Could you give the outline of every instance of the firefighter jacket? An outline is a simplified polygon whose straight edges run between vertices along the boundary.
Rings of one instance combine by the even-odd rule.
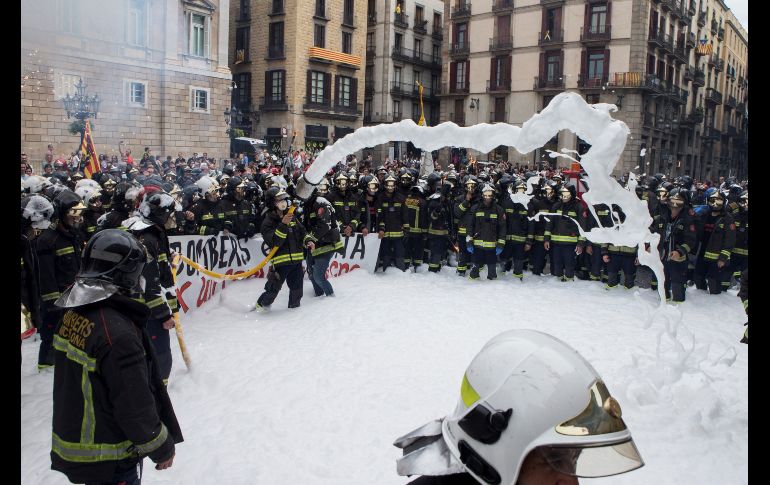
[[[736,225],[733,216],[723,210],[716,214],[711,211],[703,217],[703,230],[700,249],[698,256],[703,258],[708,261],[715,261],[719,260],[728,263],[735,244],[736,234]]]
[[[430,196],[427,201],[428,226],[427,230],[429,237],[433,237],[448,236],[452,221],[452,211],[449,199],[442,197],[437,193]]]
[[[669,211],[668,219],[663,222],[663,232],[661,238],[661,246],[660,257],[663,262],[667,262],[672,252],[676,251],[680,255],[673,262],[682,262],[687,260],[687,255],[695,251],[697,244],[697,233],[695,224],[687,209],[683,207],[675,218]]]
[[[355,231],[359,224],[360,213],[360,209],[358,205],[358,198],[354,191],[348,190],[343,194],[338,189],[334,188],[327,194],[326,199],[331,203],[334,208],[336,218],[343,230],[348,225]]]
[[[598,222],[590,213],[586,213],[584,230],[589,231],[598,227],[612,227],[613,225],[612,215],[610,213],[610,208],[605,204],[595,204],[593,207],[597,217],[598,217]],[[607,243],[595,243],[591,242],[592,246],[600,248],[602,254],[606,254],[608,245]]]
[[[129,211],[123,211],[115,209],[104,214],[98,219],[97,224],[96,233],[105,229],[117,229],[126,230],[126,227],[122,225],[122,222],[130,217]]]
[[[407,208],[405,204],[405,198],[395,190],[391,195],[386,190],[379,195],[376,203],[377,207],[378,231],[384,231],[384,238],[402,238],[407,227]]]
[[[405,199],[406,211],[406,223],[407,225],[406,232],[411,235],[420,235],[428,232],[427,201],[421,196],[416,195],[412,193]]]
[[[156,225],[132,232],[146,248],[150,257],[144,267],[142,275],[145,279],[145,289],[140,301],[144,302],[151,311],[150,318],[165,321],[178,311],[177,300],[174,292],[174,284],[171,266],[169,262],[170,254],[169,241],[164,229]]]
[[[304,240],[306,233],[305,227],[294,218],[288,225],[283,223],[276,210],[273,210],[266,213],[261,226],[261,233],[266,244],[272,247],[278,247],[277,251],[270,262],[274,267],[278,267],[293,264],[300,264],[304,259]]]
[[[554,244],[575,244],[584,248],[586,239],[580,234],[578,226],[585,227],[585,210],[580,202],[577,198],[573,198],[565,203],[560,200],[555,203],[552,210],[557,216],[546,216],[550,219],[546,224],[544,234],[544,241],[548,241]]]
[[[113,193],[109,193],[105,191],[100,196],[101,203],[101,207],[102,212],[106,212],[111,210],[111,208]]]
[[[488,207],[481,201],[470,208],[469,222],[467,228],[467,237],[471,238],[474,247],[484,249],[501,249],[505,246],[506,228],[505,212],[502,207],[493,201]]]
[[[25,236],[20,236],[21,262],[21,302],[30,313],[31,320],[35,327],[39,327],[42,322],[42,317],[41,312],[42,308],[40,295],[39,280],[39,263],[36,251],[36,240],[28,240]]]
[[[83,222],[82,227],[86,241],[92,237],[97,231],[99,218],[105,213],[101,210],[95,211],[89,208],[83,211]]]
[[[513,202],[507,193],[503,198],[501,206],[503,207],[506,217],[506,240],[519,244],[525,244],[530,227],[535,222],[528,220],[528,209],[521,204]]]
[[[378,227],[377,222],[377,205],[376,207],[377,195],[371,197],[364,191],[359,197],[357,201],[359,209],[359,225],[356,229],[357,232],[361,232],[365,227],[371,232],[376,232]]]
[[[234,196],[226,195],[221,201],[221,207],[224,213],[224,227],[239,238],[250,238],[256,234],[255,217],[255,211],[253,206],[248,200],[237,200]]]
[[[191,228],[194,234],[203,235],[216,235],[224,229],[225,213],[222,201],[212,202],[202,198],[195,203],[190,209],[194,216],[194,224]]]
[[[735,244],[732,250],[732,254],[736,254],[748,257],[748,239],[749,227],[748,212],[741,211],[735,214],[734,218],[736,230],[735,235]]]
[[[118,467],[124,471],[147,455],[156,463],[172,458],[176,444],[184,440],[167,392],[160,375],[155,352],[145,326],[149,312],[145,306],[119,294],[114,294],[108,299],[65,310],[54,336],[55,364],[53,391],[52,469],[62,472],[74,483],[98,483],[110,481]]]
[[[59,311],[58,307],[54,306],[55,301],[63,291],[73,284],[80,268],[81,256],[84,244],[80,231],[67,228],[60,223],[55,227],[44,230],[37,239],[37,252],[39,264],[40,284],[40,291],[43,309],[45,311]]]
[[[532,244],[535,242],[545,242],[546,221],[543,215],[538,219],[531,222],[534,222],[529,226],[526,244]],[[552,209],[555,203],[548,200],[544,197],[536,196],[531,199],[528,209],[530,218],[541,213],[546,213],[553,212]]]
[[[308,206],[307,217],[308,215],[307,232],[303,242],[311,241],[315,244],[315,248],[310,252],[313,257],[332,252],[342,252],[343,244],[342,242],[338,223],[335,216],[333,207],[323,198],[320,202],[317,198]]]
[[[466,201],[466,194],[463,193],[455,199],[454,212],[458,238],[464,238],[468,235],[467,228],[470,222],[472,216],[470,210],[471,207],[479,202],[479,198],[475,193],[470,201]]]

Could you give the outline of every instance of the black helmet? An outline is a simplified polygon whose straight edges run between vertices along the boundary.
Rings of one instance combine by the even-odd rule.
[[[193,184],[182,189],[182,198],[184,207],[188,208],[200,198],[201,193],[199,187]]]
[[[440,175],[436,172],[431,172],[433,173],[428,174],[427,179],[428,186],[432,189],[435,189],[436,186],[441,179]]]
[[[170,215],[175,212],[176,203],[172,196],[164,192],[155,192],[144,199],[139,209],[140,213],[147,219],[160,226],[164,226]]]
[[[227,180],[226,191],[228,195],[234,195],[238,187],[242,187],[245,189],[246,186],[243,179],[239,176],[232,176]]]
[[[576,189],[574,184],[570,183],[570,184],[561,185],[559,189],[560,194],[559,195],[562,201],[567,202],[575,199],[576,195]],[[567,192],[570,194],[570,198],[565,201],[562,193]]]
[[[655,176],[648,176],[645,180],[645,184],[648,190],[654,192],[657,188],[661,181],[661,179],[660,179]]]
[[[109,282],[121,288],[129,290],[137,288],[147,257],[146,250],[136,237],[129,232],[118,229],[106,229],[95,234],[88,242],[83,252],[81,268],[78,277],[83,278],[96,279]]]
[[[228,164],[222,169],[222,172],[230,177],[232,177],[234,174],[234,170],[232,165]]]
[[[269,209],[273,209],[276,203],[281,200],[287,199],[290,197],[284,190],[277,186],[269,188],[265,193],[265,204]]]
[[[681,207],[686,206],[690,204],[690,192],[683,187],[675,187],[669,191],[668,196],[668,205],[671,207]]]
[[[489,173],[485,171],[481,171],[478,175],[477,177],[480,182],[488,182],[490,181],[490,177]]]
[[[509,187],[513,181],[513,179],[507,174],[503,174],[497,182],[498,187],[500,192],[503,193],[507,192]]]
[[[81,197],[77,195],[73,190],[65,189],[60,192],[54,199],[53,203],[55,210],[55,215],[61,222],[71,209],[83,211],[87,207],[83,205]]]

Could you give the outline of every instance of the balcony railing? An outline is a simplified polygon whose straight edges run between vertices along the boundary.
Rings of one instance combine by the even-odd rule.
[[[706,126],[703,131],[702,138],[705,140],[711,140],[718,141],[721,136],[721,131],[715,128],[716,127]]]
[[[717,21],[714,19],[712,19],[711,24],[711,28],[710,28],[712,35],[716,36],[718,32],[718,26],[719,28]]]
[[[717,34],[717,38],[721,41],[724,40],[724,35],[725,29],[722,27],[720,27]]]
[[[288,110],[288,106],[285,98],[281,99],[275,99],[271,97],[260,97],[260,102],[259,111],[284,111]]]
[[[563,75],[560,73],[555,75],[551,78],[541,78],[538,76],[534,76],[534,84],[533,88],[536,90],[563,90],[565,86]]]
[[[603,25],[590,26],[581,28],[580,39],[581,42],[604,41],[610,40],[611,36],[611,25],[607,24]]]
[[[450,17],[452,20],[461,18],[470,17],[471,15],[471,3],[464,3],[458,6],[452,7],[451,15]]]
[[[695,74],[695,71],[693,67],[688,65],[685,69],[683,73],[683,79],[684,81],[688,81],[692,80]]]
[[[698,13],[698,16],[697,23],[700,28],[704,27],[706,23],[706,21],[707,13],[702,11]]]
[[[267,59],[281,59],[285,57],[285,45],[268,45]]]
[[[465,124],[465,115],[464,113],[460,113],[454,114],[456,113],[452,112],[449,115],[449,121],[453,122],[459,126],[464,126]]]
[[[722,104],[722,93],[721,93],[713,88],[709,88],[706,90],[705,101],[717,104]]]
[[[366,80],[365,83],[365,94],[370,94],[374,93],[375,89],[375,82],[372,80]]]
[[[419,86],[415,83],[412,84],[395,81],[391,81],[391,94],[406,96],[410,97],[419,98]],[[423,98],[433,97],[435,94],[430,86],[424,86],[423,91]]]
[[[676,58],[678,58],[681,62],[686,63],[688,60],[688,56],[686,51],[684,42],[678,42],[674,47],[673,52]]]
[[[724,60],[718,58],[713,61],[714,67],[716,72],[722,72],[724,69]]]
[[[489,39],[489,51],[511,50],[513,47],[513,36],[503,36],[499,37],[494,37]]]
[[[490,93],[495,92],[511,92],[511,79],[501,79],[497,80],[493,79],[491,80],[487,80],[486,85],[486,92]]]
[[[608,75],[606,74],[600,77],[589,77],[587,73],[580,73],[578,79],[578,87],[585,89],[598,89],[603,87],[608,84]]]
[[[617,88],[636,88],[642,86],[644,82],[644,75],[640,72],[615,72],[608,79],[609,86]]]
[[[394,58],[400,59],[409,62],[419,62],[434,67],[441,66],[441,58],[426,52],[416,51],[402,47],[394,46],[392,49],[392,54]]]
[[[564,30],[562,29],[553,31],[547,30],[548,31],[538,33],[538,44],[542,46],[543,45],[559,44],[564,42]]]
[[[507,111],[500,113],[493,111],[494,112],[490,112],[489,121],[489,123],[506,122],[507,122],[508,117],[508,113]]]
[[[443,40],[443,34],[442,27],[439,25],[434,25],[433,28],[432,33],[432,37],[435,39],[439,40]]]
[[[735,125],[728,125],[727,130],[727,135],[734,138],[738,137],[738,133],[737,129]]]
[[[463,94],[469,94],[469,88],[464,85],[458,85],[458,83],[443,83],[441,93],[442,95]]]
[[[377,15],[376,11],[374,12],[369,12],[367,15],[367,25],[369,26],[373,26],[377,24]]]
[[[737,101],[735,97],[735,96],[730,95],[725,103],[725,109],[733,109],[737,107]]]
[[[705,72],[702,70],[696,68],[695,70],[695,74],[693,78],[693,85],[700,86],[704,86],[705,84]]]
[[[704,118],[704,112],[702,108],[699,107],[694,110],[687,116],[688,120],[696,124],[700,124],[703,120]]]
[[[498,12],[510,10],[513,10],[514,6],[514,0],[493,0],[492,12]]]
[[[358,104],[352,103],[347,106],[342,105],[327,99],[321,102],[317,102],[309,101],[307,97],[304,97],[303,111],[322,112],[331,116],[335,116],[336,115],[343,119],[348,119],[352,117],[361,116],[363,112],[363,104]]]
[[[402,12],[403,13],[394,13],[394,26],[397,27],[407,29],[408,27],[408,15]]]
[[[466,42],[461,44],[453,44],[450,48],[450,56],[455,56],[468,55],[470,50],[469,44],[470,43]]]
[[[654,114],[649,112],[644,112],[642,123],[643,126],[652,128],[654,124]]]
[[[693,32],[689,32],[686,41],[686,46],[691,49],[696,47],[697,39],[697,35]]]
[[[427,25],[428,21],[426,20],[415,20],[415,23],[413,29],[415,33],[422,34],[424,35],[427,34]]]

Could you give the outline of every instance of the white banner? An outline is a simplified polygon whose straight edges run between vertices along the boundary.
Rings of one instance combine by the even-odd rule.
[[[184,256],[211,271],[223,274],[237,274],[245,272],[254,267],[266,257],[271,248],[265,245],[260,234],[248,240],[220,234],[216,236],[169,236],[171,250]],[[328,278],[337,277],[359,268],[363,268],[373,273],[375,269],[380,243],[376,233],[365,236],[357,232],[349,237],[342,236],[344,254],[335,253],[326,272]],[[177,269],[176,292],[180,310],[186,314],[199,308],[213,297],[229,281],[212,278],[199,272],[182,261]],[[270,265],[266,266],[249,278],[265,278]]]

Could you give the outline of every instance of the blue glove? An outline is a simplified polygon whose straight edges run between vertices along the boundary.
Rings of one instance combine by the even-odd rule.
[[[496,256],[500,256],[500,253],[501,255],[503,249],[501,248],[496,248],[495,251]]]
[[[466,248],[466,249],[469,253],[473,254],[474,250],[474,246],[472,245],[468,245]]]

